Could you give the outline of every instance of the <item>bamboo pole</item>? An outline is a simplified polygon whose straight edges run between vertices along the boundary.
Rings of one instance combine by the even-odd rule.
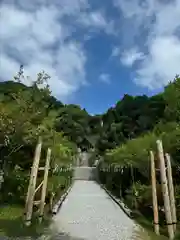
[[[154,221],[154,229],[156,234],[158,235],[160,234],[159,229],[159,221],[158,204],[157,198],[156,181],[156,176],[155,167],[154,158],[154,154],[151,150],[150,152],[151,166],[151,175],[152,187],[152,191],[153,205]]]
[[[50,164],[51,150],[52,149],[48,148],[46,160],[44,175],[44,177],[42,189],[41,195],[40,210],[39,221],[41,224],[42,220],[44,211],[44,207],[46,194],[47,187],[48,177],[49,168]]]
[[[167,152],[165,155],[167,164],[167,171],[168,181],[169,189],[170,203],[171,209],[172,219],[174,230],[175,232],[176,230],[176,224],[177,220],[176,211],[175,199],[174,194],[174,188],[172,174],[171,161],[170,156]]]
[[[35,193],[40,189],[43,184],[43,180],[35,190]]]
[[[160,140],[158,140],[156,141],[157,145],[158,153],[160,164],[161,181],[163,197],[164,199],[164,205],[166,220],[168,230],[169,238],[170,240],[174,239],[174,231],[172,221],[172,219],[170,207],[170,203],[168,189],[166,173],[165,167],[164,154],[163,150],[162,141]]]
[[[38,170],[40,158],[41,153],[42,143],[41,138],[39,138],[38,144],[37,144],[35,152],[33,166],[31,170],[30,182],[29,183],[27,196],[26,200],[25,213],[25,224],[26,226],[30,226],[31,225],[31,221],[33,208],[33,204],[35,192],[36,183]]]

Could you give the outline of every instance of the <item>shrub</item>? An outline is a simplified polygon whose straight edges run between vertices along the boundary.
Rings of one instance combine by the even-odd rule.
[[[4,183],[2,186],[1,192],[2,194],[2,198],[1,200],[5,202],[12,202],[17,204],[18,203],[24,203],[28,187],[29,181],[29,177],[26,172],[25,174],[22,169],[18,167],[17,167],[12,171],[7,173],[4,177]]]

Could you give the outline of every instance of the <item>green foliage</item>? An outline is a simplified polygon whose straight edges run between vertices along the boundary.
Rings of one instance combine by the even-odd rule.
[[[128,204],[129,201],[129,204],[128,205],[132,207],[133,208],[142,209],[148,206],[151,206],[152,202],[152,191],[151,186],[148,186],[143,184],[139,182],[137,182],[129,188],[126,192],[127,193],[126,200]]]
[[[168,84],[163,93],[150,97],[144,96],[131,96],[126,94],[117,104],[102,115],[91,116],[83,109],[76,105],[64,105],[52,96],[47,83],[49,76],[44,72],[38,73],[36,81],[33,81],[31,86],[27,87],[20,83],[23,73],[22,67],[19,73],[15,78],[17,82],[8,82],[0,83],[0,141],[1,159],[4,161],[2,167],[7,173],[5,177],[5,183],[8,189],[7,194],[4,191],[4,196],[8,196],[10,192],[15,200],[15,193],[18,191],[20,197],[18,201],[24,196],[23,187],[21,186],[26,186],[29,169],[32,164],[33,155],[38,136],[42,136],[43,141],[42,158],[41,162],[44,164],[46,153],[48,147],[52,148],[52,156],[51,165],[52,169],[58,169],[59,166],[69,164],[73,159],[77,152],[77,147],[84,149],[95,148],[89,161],[92,166],[93,159],[103,155],[105,163],[110,164],[115,163],[123,168],[123,174],[114,173],[114,167],[111,167],[111,171],[106,173],[102,173],[103,182],[113,191],[121,195],[125,200],[133,203],[133,207],[145,209],[147,208],[151,209],[152,204],[150,182],[149,150],[156,150],[156,141],[158,138],[162,139],[165,151],[171,154],[173,162],[173,175],[176,186],[176,200],[179,205],[179,172],[180,158],[179,154],[180,146],[180,128],[179,124],[180,116],[180,78],[177,76],[173,82]],[[60,188],[66,184],[69,175],[58,175],[57,170],[55,175],[49,175],[48,192],[57,194]],[[15,171],[15,166],[19,166],[22,168]]]
[[[101,115],[91,116],[87,113],[85,109],[81,109],[79,106],[71,104],[69,105],[64,105],[51,96],[48,86],[43,87],[42,81],[47,81],[49,76],[43,72],[38,74],[37,81],[33,82],[32,86],[28,88],[19,82],[15,83],[11,82],[1,83],[2,87],[0,91],[1,98],[3,103],[11,104],[5,108],[7,109],[11,107],[14,108],[14,101],[18,102],[17,106],[22,105],[14,111],[14,115],[21,126],[23,119],[17,118],[17,114],[21,108],[21,116],[23,115],[28,116],[29,122],[35,125],[41,124],[41,120],[47,117],[47,114],[53,110],[57,113],[55,124],[55,130],[58,132],[62,132],[70,141],[75,143],[78,147],[88,149],[89,147],[88,139],[92,138],[92,136],[96,136],[95,142],[93,143],[100,154],[104,153],[106,149],[112,149],[124,142],[152,129],[155,124],[163,117],[165,105],[165,101],[162,94],[157,95],[152,97],[142,96],[133,97],[128,95],[125,95],[122,100],[118,101],[115,107],[109,109],[106,113]],[[37,133],[36,129],[34,129],[33,133]]]
[[[126,185],[126,190],[123,196],[127,205],[133,209],[137,209],[143,214],[149,216],[153,216],[152,209],[151,181],[150,178],[150,168],[149,151],[152,150],[156,153],[157,152],[156,141],[158,139],[162,139],[165,152],[170,153],[172,160],[172,169],[175,187],[175,192],[177,211],[178,219],[180,216],[179,207],[180,201],[179,188],[180,184],[179,177],[179,170],[180,160],[179,156],[180,142],[180,127],[177,123],[173,122],[166,123],[160,123],[155,126],[154,130],[155,131],[140,137],[128,141],[124,144],[120,146],[115,149],[107,151],[104,160],[109,164],[115,163],[122,167],[126,167],[130,169],[130,172],[124,172],[123,175],[115,179],[112,173],[107,173],[107,177],[112,180],[106,185],[111,187],[111,191],[113,191],[112,182],[115,181],[115,184],[119,184],[119,181]],[[161,191],[161,187],[158,183],[157,185],[158,203],[160,208],[163,208],[163,204]],[[164,213],[160,211],[160,220],[163,225],[164,219]],[[129,180],[123,181],[125,175],[129,176]],[[159,176],[157,172],[157,181],[159,181]],[[139,171],[135,171],[136,168]],[[133,172],[132,174],[131,169]]]
[[[59,176],[53,176],[49,178],[47,190],[49,193],[57,194],[60,189],[61,186],[65,185],[66,178],[62,176],[61,177]]]
[[[54,167],[63,162],[67,163],[72,161],[74,155],[77,151],[76,146],[65,137],[63,132],[56,132],[55,125],[58,118],[57,101],[54,105],[54,99],[51,98],[49,87],[45,84],[49,77],[48,75],[43,72],[37,75],[37,80],[33,82],[31,87],[26,87],[20,83],[12,83],[2,86],[10,86],[11,90],[5,91],[6,87],[3,88],[5,93],[0,104],[0,145],[2,165],[1,166],[5,172],[4,187],[6,186],[6,188],[2,189],[5,200],[11,194],[11,199],[15,202],[21,201],[24,197],[27,190],[27,186],[29,170],[32,165],[35,147],[36,146],[38,137],[41,136],[43,141],[43,145],[40,164],[44,163],[46,152],[48,147],[52,149],[51,166]],[[59,109],[62,109],[62,104],[60,104]],[[16,166],[20,167],[20,169],[16,170]],[[20,77],[18,76],[17,80],[19,81]]]
[[[46,215],[46,221],[44,221],[42,225],[38,224],[37,220],[33,222],[33,224],[29,227],[28,228],[24,225],[23,218],[24,207],[20,205],[10,204],[12,205],[7,205],[1,206],[0,211],[0,238],[3,239],[36,239],[40,238],[49,224],[49,222]]]
[[[143,136],[136,139],[133,139],[126,142],[126,143],[115,149],[108,151],[107,152],[105,156],[105,160],[109,162],[115,162],[121,165],[122,166],[132,165],[135,167],[139,168],[143,167],[144,169],[145,165],[147,168],[148,160],[148,154],[149,149],[155,148],[155,142],[157,137],[152,133],[153,134],[148,134]]]
[[[171,81],[165,89],[164,96],[164,98],[166,103],[167,103],[165,111],[165,115],[169,122],[170,121],[175,121],[179,122],[180,120],[180,77],[178,76],[177,75],[172,83]]]
[[[11,202],[12,203],[16,202],[23,203],[24,205],[25,197],[27,192],[27,188],[29,183],[29,175],[25,172],[20,167],[16,166],[13,171],[10,172],[5,174],[5,180],[4,178],[5,183],[2,187],[1,192],[1,203]]]
[[[160,121],[159,123],[155,125],[153,132],[158,136],[162,134],[162,133],[166,133],[168,134],[172,132],[173,131],[178,128],[178,123],[176,122],[166,122]]]
[[[177,207],[179,214],[180,217],[180,185],[176,185],[175,188],[175,192],[176,200],[175,198]]]
[[[179,188],[180,184],[179,176],[180,162],[179,152],[180,148],[180,127],[179,123],[180,117],[180,78],[176,77],[174,81],[167,86],[162,94],[149,98],[150,99],[144,97],[144,104],[139,99],[126,96],[124,113],[119,115],[123,129],[122,131],[125,138],[124,143],[121,143],[113,149],[105,151],[104,162],[111,165],[113,164],[117,164],[123,168],[123,172],[118,177],[114,177],[114,173],[110,172],[104,173],[105,183],[113,193],[115,185],[117,189],[116,191],[132,209],[135,209],[142,213],[144,216],[148,216],[149,220],[153,221],[152,204],[151,182],[150,175],[150,168],[149,151],[152,150],[157,153],[156,139],[162,139],[163,143],[164,151],[169,153],[171,155],[173,179],[175,187],[175,192],[178,220],[180,216],[179,208],[180,200]],[[161,210],[163,207],[163,200],[161,192],[160,177],[157,172],[157,185],[158,203]],[[115,109],[110,109],[111,121],[117,122],[116,108],[124,109],[122,103],[118,103]],[[164,223],[164,212],[160,210],[160,221],[163,226]],[[132,105],[133,101],[141,106],[139,109]],[[131,116],[135,123],[131,123]],[[122,189],[125,185],[126,190]],[[112,131],[112,123],[110,129]],[[156,153],[154,158],[157,158]]]
[[[89,117],[88,113],[84,110],[81,110],[81,108],[75,105],[74,105],[70,104],[72,105],[67,105],[59,111],[58,118],[56,122],[56,130],[64,133],[64,136],[67,136],[68,139],[73,142],[80,146],[83,141],[88,133],[88,123]]]
[[[122,100],[117,102],[116,106],[114,108],[110,108],[106,113],[102,115],[103,124],[103,128],[100,132],[100,137],[97,146],[101,153],[108,149],[112,149],[121,144],[125,142],[129,139],[133,139],[146,132],[153,129],[154,125],[163,118],[165,105],[165,102],[162,94],[161,94],[148,98],[146,95],[134,97],[127,95],[124,96]]]

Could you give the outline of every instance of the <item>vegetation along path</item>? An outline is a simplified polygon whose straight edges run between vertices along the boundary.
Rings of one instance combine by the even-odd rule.
[[[44,72],[40,72],[29,87],[21,83],[21,79],[26,79],[23,75],[23,65],[12,81],[0,82],[0,239],[36,239],[44,233],[44,227],[49,233],[49,225],[52,207],[70,185],[72,177],[72,169],[68,167],[73,165],[80,155],[84,158],[84,152],[90,153],[88,159],[88,167],[95,166],[94,160],[99,158],[98,171],[98,182],[105,186],[111,194],[118,198],[131,209],[134,218],[145,227],[153,240],[167,239],[168,235],[164,207],[164,197],[162,193],[162,183],[160,175],[159,158],[156,143],[157,139],[162,140],[165,155],[170,156],[177,218],[177,227],[175,239],[180,239],[180,134],[180,77],[178,76],[166,86],[162,92],[150,97],[145,95],[139,96],[132,96],[125,94],[122,99],[118,99],[117,103],[102,114],[90,115],[86,110],[75,104],[64,104],[52,96],[50,89],[46,84],[50,76]],[[53,219],[50,225],[52,239],[81,239],[113,239],[149,239],[141,234],[147,234],[124,214],[121,210],[95,182],[75,181],[72,189],[59,212]],[[39,167],[45,166],[47,148],[52,149],[45,203],[44,220],[42,225],[37,224],[38,207],[34,206],[32,226],[28,228],[24,226],[23,215],[28,189],[30,170],[33,163],[35,146],[39,137],[42,138],[42,147]],[[153,215],[152,187],[150,175],[150,150],[154,155],[156,178],[157,198],[160,232],[160,236],[152,234],[154,220]],[[44,177],[44,171],[38,171],[37,186],[41,183]],[[83,170],[77,169],[75,179],[81,179],[85,176]],[[39,188],[34,199],[38,203],[42,195]],[[77,165],[82,166],[91,176],[86,164],[79,161]],[[60,171],[68,168],[68,171]],[[65,233],[66,237],[61,233]]]
[[[65,240],[69,239],[80,240],[132,240],[148,240],[147,233],[138,225],[125,214],[119,207],[96,182],[92,181],[76,180],[70,192],[57,215],[54,218],[51,226],[50,227],[52,234],[53,234],[52,239],[60,239]]]

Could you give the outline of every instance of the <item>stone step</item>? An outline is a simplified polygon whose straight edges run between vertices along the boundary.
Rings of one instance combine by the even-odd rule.
[[[76,167],[74,170],[74,180],[96,180],[97,174],[96,175],[97,170],[96,172],[96,167]]]

